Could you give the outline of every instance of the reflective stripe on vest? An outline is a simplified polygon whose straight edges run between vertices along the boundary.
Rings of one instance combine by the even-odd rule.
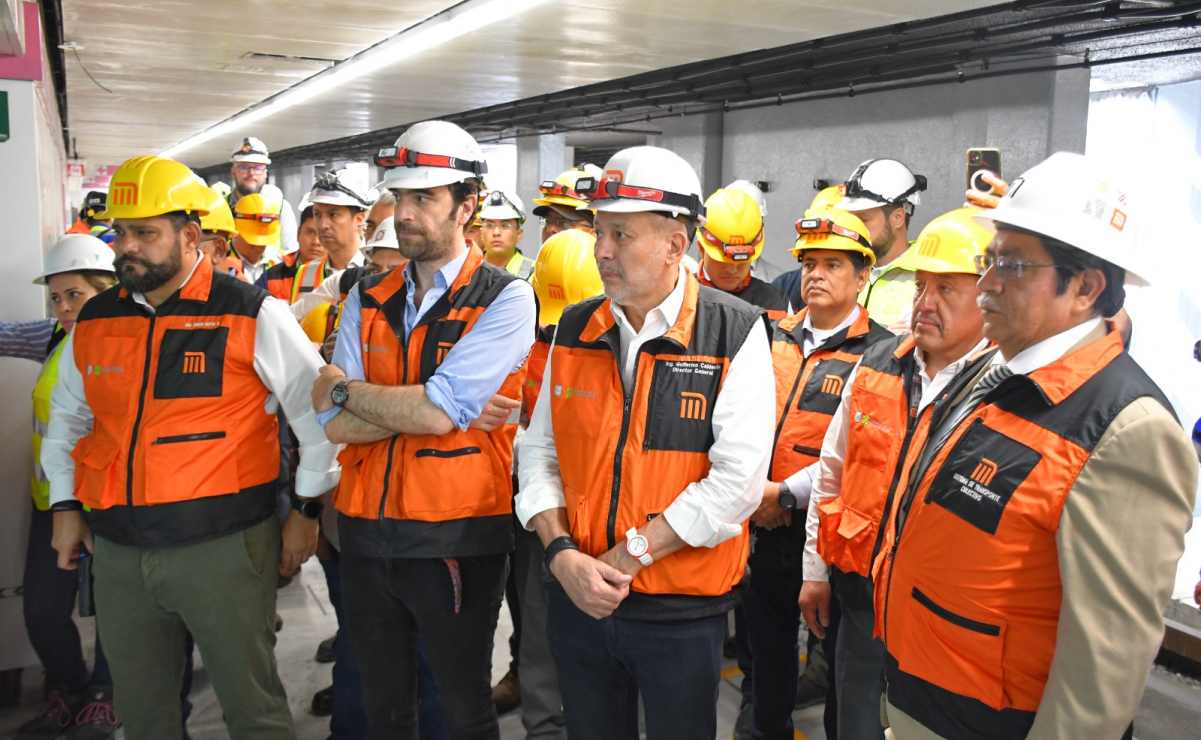
[[[529,280],[534,268],[534,261],[517,251],[505,266],[505,270],[523,280]]]
[[[522,414],[527,419],[531,417],[541,389],[544,373],[555,331],[555,325],[549,325],[539,329],[538,335],[526,363],[526,373],[522,389]]]
[[[296,268],[295,276],[291,282],[288,300],[290,304],[296,303],[300,296],[316,289],[326,277],[328,272],[328,259],[305,263]]]
[[[149,314],[123,289],[108,290],[85,304],[74,332],[74,360],[83,379],[85,398],[94,415],[93,429],[74,448],[76,498],[99,511],[121,506],[151,506],[228,496],[275,481],[279,471],[277,416],[265,411],[269,392],[254,369],[256,320],[265,292],[214,274],[209,260],[201,260],[183,289]]]
[[[51,397],[58,378],[58,370],[65,340],[60,338],[47,358],[40,371],[32,393],[34,426],[32,438],[33,474],[31,481],[31,492],[36,508],[40,511],[47,511],[49,507],[49,484],[40,460],[42,441],[47,432],[50,419]],[[62,332],[60,326],[55,325],[55,333]]]
[[[1171,409],[1156,386],[1123,350],[1119,333],[1113,330],[1035,372],[1006,379],[957,425],[919,481],[908,481],[908,472],[920,455],[926,434],[915,436],[902,470],[897,494],[889,510],[881,554],[873,564],[876,628],[889,653],[888,692],[891,702],[943,737],[962,737],[961,727],[972,727],[974,738],[1025,738],[1041,701],[1055,649],[1061,594],[1056,537],[1063,505],[1085,463],[1115,416],[1138,397],[1150,396]],[[897,513],[907,509],[901,529],[897,534]]]
[[[713,442],[712,413],[731,361],[751,331],[764,330],[760,312],[715,290],[701,287],[689,273],[678,320],[662,337],[649,340],[639,349],[633,386],[626,394],[618,365],[620,337],[609,299],[596,298],[568,307],[561,318],[551,356],[549,385],[552,422],[571,532],[584,552],[596,556],[613,547],[630,527],[640,527],[663,512],[685,487],[704,478],[710,469],[708,451]],[[742,579],[750,545],[746,525],[740,535],[711,548],[686,548],[639,572],[630,589],[652,595],[724,596]]]
[[[803,309],[800,313],[789,316],[775,324],[772,343],[772,359],[776,382],[776,428],[769,480],[781,481],[819,459],[826,429],[841,400],[846,381],[863,352],[873,344],[894,335],[870,319],[868,311],[862,310],[850,327],[831,336],[806,359],[803,355],[803,324],[809,310]]]
[[[512,511],[511,462],[516,425],[506,424],[491,432],[468,428],[441,435],[403,434],[368,444],[348,444],[341,454],[342,474],[335,505],[343,515],[360,519],[386,519],[436,522],[507,515]],[[406,284],[404,270],[394,270],[361,280],[357,287],[362,302],[361,337],[366,382],[383,385],[410,385],[426,383],[456,343],[470,332],[482,314],[513,278],[507,273],[483,263],[481,254],[471,251],[454,282],[434,306],[418,321],[405,341]],[[519,398],[524,367],[510,374],[497,392],[511,398]]]
[[[873,281],[870,279],[858,296],[858,302],[867,309],[878,322],[887,327],[893,327],[911,312],[916,291],[915,273],[906,267],[905,255],[886,267],[881,275]]]

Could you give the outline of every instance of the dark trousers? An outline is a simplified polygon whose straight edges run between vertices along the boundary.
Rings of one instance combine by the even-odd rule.
[[[746,616],[752,654],[754,718],[752,737],[756,740],[792,740],[794,733],[791,715],[796,696],[798,672],[798,631],[800,618],[798,599],[802,581],[801,569],[787,569],[756,561],[752,567],[752,576],[744,594],[743,610]]]
[[[340,634],[335,641],[335,660],[333,668],[333,698],[330,725],[331,740],[361,740],[366,737],[367,719],[363,704],[361,675],[348,639],[342,631],[345,620],[343,612],[341,578],[338,552],[331,547],[332,558],[319,560],[325,575],[331,604],[334,608]]]
[[[832,593],[829,608],[829,623],[826,628],[826,635],[822,640],[822,648],[827,661],[827,682],[828,687],[823,717],[823,723],[826,733],[827,740],[839,740],[838,725],[838,718],[839,708],[836,677],[836,662],[835,658],[841,617],[841,605],[836,593]]]
[[[418,720],[418,634],[424,642],[451,736],[457,740],[499,740],[499,729],[491,698],[491,660],[494,636],[505,581],[506,555],[494,555],[457,559],[462,585],[459,613],[455,613],[455,594],[447,563],[441,559],[387,559],[358,557],[342,552],[343,607],[350,642],[362,671],[365,705],[368,717],[368,737],[372,740],[416,740]]]
[[[841,740],[883,740],[883,731],[878,710],[883,691],[884,655],[883,643],[873,637],[874,613],[868,580],[854,573],[847,574],[833,568],[830,573],[831,590],[837,595],[841,610],[834,663],[839,710],[838,729]]]
[[[703,740],[716,737],[716,708],[726,614],[681,621],[649,622],[612,617],[596,620],[577,609],[556,582],[548,586],[548,625],[552,651],[558,666],[568,732],[570,740],[638,740],[638,700],[641,695],[645,712],[647,740]]]
[[[30,641],[46,672],[46,685],[51,689],[77,694],[89,687],[111,687],[112,679],[99,638],[96,642],[94,671],[89,675],[83,655],[80,635],[73,619],[78,583],[77,572],[57,568],[57,552],[51,547],[52,513],[33,509],[23,579],[23,607],[25,624]]]

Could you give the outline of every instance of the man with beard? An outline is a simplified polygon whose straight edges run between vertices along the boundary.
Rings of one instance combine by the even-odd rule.
[[[361,280],[347,298],[332,364],[326,367],[311,393],[330,440],[348,445],[342,455],[346,474],[336,496],[342,560],[343,603],[347,632],[362,669],[369,738],[414,740],[417,730],[417,638],[420,633],[439,689],[451,736],[461,740],[498,739],[499,729],[490,698],[491,653],[505,578],[507,553],[513,549],[511,462],[515,425],[507,422],[519,405],[524,362],[535,337],[535,301],[529,283],[484,262],[482,254],[467,248],[463,233],[475,211],[481,179],[488,169],[481,148],[465,130],[445,121],[427,121],[413,125],[375,160],[386,172],[382,185],[396,196],[394,221],[399,250],[408,265]]]
[[[897,334],[907,332],[914,293],[914,271],[909,262],[908,227],[916,205],[920,204],[920,192],[927,188],[925,176],[915,174],[905,165],[894,159],[869,159],[860,164],[844,184],[845,196],[835,207],[854,213],[868,228],[877,260],[869,276],[868,283],[860,294],[859,301],[875,319]]]
[[[802,586],[799,603],[809,628],[824,636],[829,628],[832,590],[841,610],[834,653],[838,737],[847,740],[880,740],[883,734],[878,713],[863,708],[879,706],[884,665],[882,644],[872,636],[873,618],[868,571],[886,500],[893,488],[900,457],[915,426],[934,412],[935,403],[949,384],[985,350],[975,258],[986,250],[993,230],[977,222],[980,210],[963,208],[938,216],[921,233],[915,245],[916,291],[911,334],[882,341],[868,349],[846,382],[821,446],[821,462],[794,486],[797,500],[803,503],[798,514],[808,509]]]
[[[184,164],[145,155],[125,162],[113,176],[106,216],[114,219],[116,268],[120,285],[89,301],[65,344],[42,457],[54,512],[53,543],[62,568],[73,569],[84,552],[95,552],[95,594],[100,631],[114,676],[115,702],[129,740],[158,740],[181,737],[179,697],[187,631],[193,634],[221,703],[230,736],[238,740],[294,737],[287,699],[276,669],[274,619],[277,576],[294,570],[315,551],[320,496],[337,484],[336,448],[324,439],[307,394],[322,362],[283,304],[253,287],[215,272],[198,248],[212,192]],[[284,408],[301,446],[294,510],[280,533],[275,496],[279,466],[276,407]]]
[[[229,204],[232,210],[243,196],[260,193],[270,201],[278,201],[282,204],[280,212],[281,228],[280,233],[269,246],[282,253],[291,253],[297,249],[296,218],[294,211],[279,188],[273,184],[267,182],[271,161],[267,147],[262,141],[254,137],[246,137],[239,148],[231,156],[231,167],[230,171],[232,184],[228,197]]]

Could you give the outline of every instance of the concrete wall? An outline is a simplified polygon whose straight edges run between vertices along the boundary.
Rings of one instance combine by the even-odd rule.
[[[962,204],[965,181],[965,150],[976,145],[1001,148],[1004,173],[1012,177],[1059,149],[1084,151],[1088,98],[1088,71],[1071,71],[1055,74],[1036,74],[736,112],[725,115],[721,182],[738,178],[769,181],[766,260],[768,275],[793,266],[787,250],[794,241],[793,224],[814,197],[813,178],[844,179],[863,160],[874,157],[896,157],[930,180],[911,226],[911,239],[931,217]]]
[[[65,181],[65,157],[59,133],[61,129],[52,95],[39,82],[0,80],[0,90],[8,94],[11,138],[0,146],[0,222],[5,224],[2,246],[6,273],[4,290],[0,292],[0,321],[31,320],[48,316],[44,289],[31,283],[41,273],[44,253],[66,228]],[[0,373],[6,381],[0,385],[0,404],[6,411],[0,430],[0,466],[5,483],[0,499],[0,670],[36,664],[36,659],[26,639],[20,594],[31,506],[28,483],[31,473],[30,435],[32,427],[31,392],[40,366],[28,361],[0,358]]]

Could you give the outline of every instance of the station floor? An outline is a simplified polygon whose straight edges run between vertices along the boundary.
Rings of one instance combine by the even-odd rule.
[[[330,667],[312,661],[316,645],[335,631],[335,621],[320,568],[314,560],[306,564],[298,578],[279,592],[278,610],[285,623],[276,649],[281,675],[286,685],[296,724],[298,740],[325,740],[328,735],[328,718],[313,717],[308,711],[312,693],[330,684]],[[1142,740],[1181,740],[1201,736],[1201,683],[1156,668],[1153,672],[1136,721],[1136,737]],[[193,740],[225,740],[228,736],[222,722],[220,708],[198,655],[197,670],[191,699],[195,707],[188,727]],[[718,739],[731,738],[739,704],[738,684],[741,675],[731,660],[724,672],[718,700]],[[18,708],[0,710],[0,738],[13,738],[16,727],[36,712],[41,676],[37,668],[25,671],[25,704]],[[493,678],[498,680],[507,669],[509,661],[508,638],[512,629],[507,608],[502,607],[493,656]],[[795,712],[796,738],[824,740],[821,705]],[[502,740],[518,740],[525,737],[518,710],[500,717]],[[90,644],[91,620],[81,620],[81,626]]]

